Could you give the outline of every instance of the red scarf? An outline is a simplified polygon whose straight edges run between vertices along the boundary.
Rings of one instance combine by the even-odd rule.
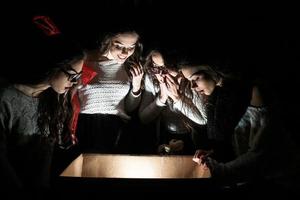
[[[78,92],[76,92],[72,98],[73,115],[70,126],[71,133],[72,139],[73,144],[75,144],[79,141],[78,140],[76,136],[76,133],[78,118],[80,112],[80,108],[81,108],[79,99],[78,94]],[[90,82],[97,74],[96,72],[85,64],[84,63],[82,71],[82,75],[81,79],[82,81],[82,85],[84,86]]]

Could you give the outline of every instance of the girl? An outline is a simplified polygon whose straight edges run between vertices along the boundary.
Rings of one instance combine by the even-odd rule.
[[[86,71],[92,71],[95,75],[84,83],[78,92],[81,108],[81,110],[78,121],[78,129],[79,143],[84,151],[108,153],[119,151],[120,143],[120,137],[124,134],[125,126],[130,118],[130,114],[138,107],[141,97],[141,83],[143,76],[143,72],[142,68],[139,64],[140,55],[143,47],[139,41],[139,35],[134,31],[119,31],[116,33],[107,35],[102,42],[100,49],[95,58],[90,58],[86,64],[87,66]],[[85,75],[85,69],[83,75]]]
[[[72,43],[68,42],[63,36],[57,34],[50,37],[46,37],[32,29],[28,36],[17,44],[28,48],[17,57],[27,63],[20,68],[15,69],[21,76],[10,73],[16,77],[10,79],[12,84],[0,89],[0,179],[1,185],[5,187],[24,188],[44,188],[49,186],[50,170],[53,149],[55,144],[66,147],[71,139],[71,136],[68,131],[68,127],[72,113],[72,108],[70,102],[70,92],[81,76],[82,64],[83,66],[84,53]],[[26,70],[23,66],[27,66]]]

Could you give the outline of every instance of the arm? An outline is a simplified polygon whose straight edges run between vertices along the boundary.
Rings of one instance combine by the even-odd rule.
[[[136,109],[137,109],[140,104],[141,100],[141,95],[142,97],[141,92],[142,94],[141,90],[138,94],[134,93],[133,89],[130,89],[128,94],[126,95],[125,100],[125,110],[127,113],[131,113],[132,112]]]
[[[9,130],[8,124],[10,123],[8,111],[9,111],[9,106],[5,106],[5,102],[0,102],[0,185],[6,186],[9,188],[22,188],[22,184],[15,171],[8,160],[6,151],[7,147],[6,145],[7,143],[7,137]]]
[[[243,116],[236,127],[235,126],[233,141],[233,145],[235,152],[236,155],[238,156],[246,152],[248,152],[247,151],[249,147],[250,126],[250,120],[248,110],[249,110],[248,108],[246,112]]]
[[[155,93],[153,84],[150,80],[148,76],[146,76],[145,81],[145,90],[143,94],[141,105],[139,111],[139,116],[141,120],[142,123],[147,124],[151,122],[157,118],[160,114],[160,113],[166,105],[166,104],[160,101],[158,96],[155,99]]]
[[[134,111],[139,106],[141,99],[141,94],[142,92],[141,87],[141,83],[143,78],[144,72],[140,63],[138,64],[131,65],[130,72],[130,74],[132,78],[132,87],[129,92],[125,98],[125,111],[128,113],[130,113]]]
[[[264,167],[262,161],[266,158],[267,148],[268,148],[266,142],[273,138],[268,138],[266,141],[266,137],[270,137],[269,127],[265,126],[259,129],[254,139],[261,144],[257,145],[251,146],[249,150],[245,153],[241,155],[234,160],[224,163],[219,163],[213,159],[209,158],[204,163],[211,169],[213,176],[222,180],[233,180],[248,179],[255,175],[259,172],[259,169]]]
[[[193,95],[193,100],[187,97],[183,98],[180,99],[180,100],[173,104],[174,109],[179,112],[181,113],[191,120],[200,125],[205,125],[207,122],[207,118],[205,106],[203,100],[203,98],[197,95]]]
[[[203,125],[207,123],[206,110],[205,111],[204,101],[202,97],[194,92],[193,95],[192,99],[187,97],[187,94],[181,94],[180,89],[180,83],[173,77],[168,74],[167,73],[166,78],[167,94],[173,101],[173,107],[176,111],[181,113],[191,120],[200,125]]]

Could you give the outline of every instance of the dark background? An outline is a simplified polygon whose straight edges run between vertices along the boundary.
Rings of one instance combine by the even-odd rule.
[[[2,7],[1,19],[2,23],[2,33],[6,33],[5,37],[1,37],[3,44],[13,40],[15,36],[10,38],[11,31],[17,32],[20,38],[24,36],[22,28],[16,29],[18,20],[33,15],[49,15],[62,31],[77,41],[84,47],[88,49],[96,48],[100,35],[120,27],[130,27],[140,34],[146,53],[150,48],[163,47],[172,50],[178,50],[196,63],[203,63],[214,64],[221,68],[241,73],[242,79],[251,80],[258,76],[264,77],[272,80],[273,88],[281,99],[284,116],[290,128],[297,132],[299,119],[298,87],[300,81],[298,73],[299,59],[299,18],[296,5],[281,2],[275,3],[239,3],[231,4],[227,3],[219,4],[205,4],[195,0],[141,0],[103,0],[99,1],[83,1],[76,3],[72,1],[57,2],[43,1],[32,3],[7,2],[12,5]],[[7,48],[16,48],[21,55],[28,47],[20,46],[8,46]],[[18,59],[8,61],[11,63],[18,63]]]
[[[140,34],[145,47],[145,52],[154,47],[163,46],[170,49],[180,50],[198,63],[213,63],[249,73],[275,74],[283,76],[289,76],[294,73],[299,63],[297,56],[299,48],[298,14],[295,5],[280,2],[269,4],[256,3],[230,4],[218,4],[208,5],[195,0],[179,0],[175,1],[167,0],[102,0],[100,1],[84,1],[77,3],[66,1],[60,3],[43,1],[35,3],[31,5],[24,3],[17,6],[12,5],[12,12],[3,16],[4,20],[11,18],[22,18],[28,15],[49,15],[64,33],[68,34],[87,48],[96,48],[100,35],[120,27],[129,27],[136,30]]]

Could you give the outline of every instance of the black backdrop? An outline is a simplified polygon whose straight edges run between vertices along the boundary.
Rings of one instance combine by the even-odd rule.
[[[249,79],[259,75],[273,79],[274,88],[282,98],[283,106],[288,123],[296,130],[298,129],[295,125],[299,120],[298,114],[299,106],[297,94],[299,82],[298,74],[299,58],[299,33],[298,29],[299,23],[299,17],[295,5],[279,3],[266,4],[258,3],[228,4],[228,3],[208,5],[194,0],[141,0],[103,0],[99,1],[83,1],[76,3],[71,1],[57,2],[43,1],[34,3],[24,2],[14,2],[1,8],[9,12],[1,12],[2,33],[6,33],[5,37],[1,37],[2,44],[7,43],[11,32],[11,20],[20,19],[34,14],[49,15],[65,33],[79,42],[86,48],[95,48],[100,34],[107,32],[121,26],[128,26],[140,33],[146,51],[154,47],[164,46],[170,49],[176,49],[182,51],[197,63],[213,63],[225,68],[229,68],[242,73],[244,78]],[[20,53],[28,47],[11,47],[6,48],[19,48]],[[23,30],[19,30],[21,38]],[[17,60],[9,61],[16,62]]]

